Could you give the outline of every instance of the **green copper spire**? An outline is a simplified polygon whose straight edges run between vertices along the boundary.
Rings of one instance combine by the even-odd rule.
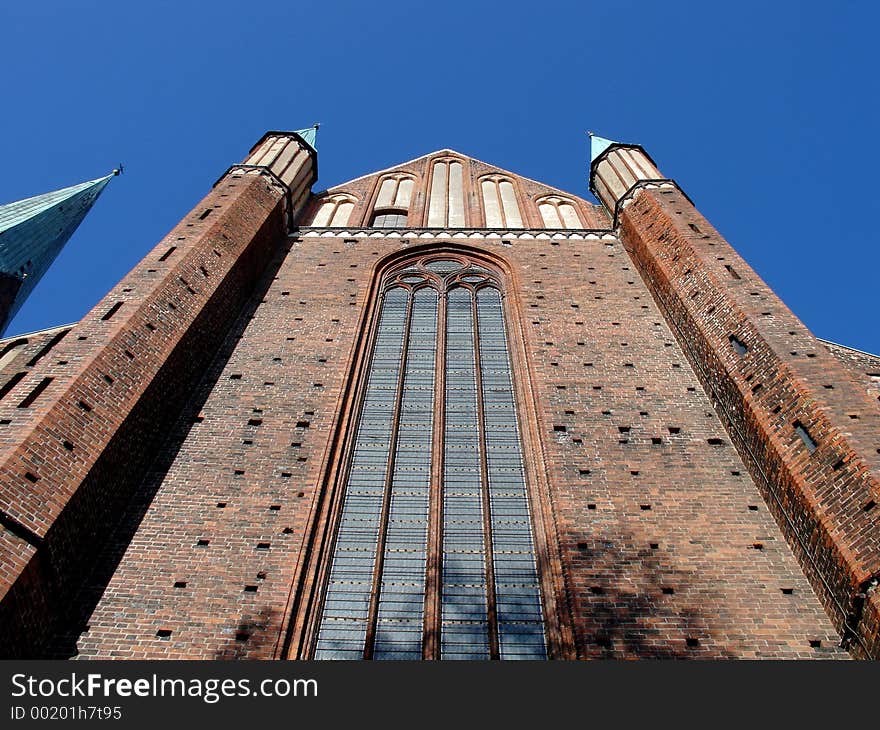
[[[595,161],[597,157],[601,155],[607,148],[613,144],[617,144],[615,141],[606,139],[589,132],[591,144],[591,153],[590,160],[591,164]]]
[[[320,126],[320,123],[315,123],[312,127],[305,129],[295,131],[312,149],[316,151],[316,133]]]
[[[5,328],[63,248],[110,180],[118,171],[100,178],[0,206],[0,283],[8,296],[0,296],[0,333]]]

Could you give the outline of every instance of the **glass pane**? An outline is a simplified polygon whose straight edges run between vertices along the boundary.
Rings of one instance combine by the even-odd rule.
[[[446,659],[489,659],[491,643],[488,607],[493,599],[497,610],[498,645],[501,659],[546,658],[541,598],[501,293],[492,285],[476,293],[460,287],[447,291],[446,321],[438,322],[439,294],[434,287],[419,288],[412,296],[409,332],[405,333],[410,294],[401,287],[391,287],[384,296],[344,498],[315,655],[319,659],[362,658],[368,627],[372,582],[380,543],[383,547],[373,656],[377,659],[421,659],[429,543],[429,520],[435,408],[438,402],[435,379],[438,336],[445,339],[445,374],[442,484],[436,485],[442,503],[440,596],[440,656]],[[466,270],[465,282],[486,282],[487,269],[440,257],[423,266],[413,264],[397,272],[409,284],[425,282],[425,269],[443,274]],[[489,596],[487,548],[491,551],[495,592]],[[388,481],[387,525],[384,537],[379,534]],[[491,544],[487,546],[484,518],[491,527]],[[386,479],[389,461],[394,464],[390,480]],[[486,433],[480,432],[481,409]],[[399,413],[395,443],[395,413]]]
[[[457,261],[451,260],[435,260],[426,264],[426,268],[434,272],[442,274],[447,274],[458,270],[462,268],[462,264]]]
[[[482,396],[486,434],[486,456],[488,475],[500,658],[536,659],[546,657],[539,586],[520,440],[504,322],[503,306],[499,290],[485,287],[477,293],[477,308]]]
[[[398,287],[389,290],[384,296],[377,335],[345,493],[315,655],[319,659],[362,659],[384,492],[394,409],[397,392],[409,293]]]
[[[438,297],[435,289],[423,288],[414,295],[401,403],[381,585],[376,638],[373,655],[377,659],[421,659],[431,471],[437,314]]]
[[[473,322],[471,292],[457,287],[448,293],[446,332],[446,414],[444,452],[442,587],[441,600],[441,658],[460,659],[489,659],[485,549],[483,527],[480,445],[478,422]]]

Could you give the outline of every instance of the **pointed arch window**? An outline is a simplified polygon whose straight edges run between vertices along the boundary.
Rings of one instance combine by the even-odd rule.
[[[317,227],[342,227],[348,225],[351,213],[354,209],[356,201],[352,196],[344,194],[339,194],[331,196],[323,201],[314,217],[311,225]]]
[[[398,265],[383,277],[373,344],[348,466],[328,582],[319,619],[314,658],[441,659],[546,658],[546,645],[541,595],[503,299],[503,276],[490,265],[458,255],[436,254]]]
[[[455,228],[465,227],[463,165],[458,159],[437,159],[432,166],[431,182],[428,209],[428,227]]]
[[[545,226],[549,228],[562,229],[578,229],[584,228],[574,202],[558,196],[547,196],[536,201]]]
[[[490,228],[523,228],[523,223],[516,197],[516,193],[513,182],[505,178],[492,176],[484,178],[480,181],[486,219],[486,226]]]
[[[375,205],[376,209],[383,208],[396,208],[408,210],[411,200],[414,183],[414,177],[400,174],[386,177],[381,181],[378,194]]]
[[[414,177],[404,174],[396,174],[384,177],[380,182],[370,225],[374,227],[385,228],[395,228],[406,227],[410,203],[414,186]]]

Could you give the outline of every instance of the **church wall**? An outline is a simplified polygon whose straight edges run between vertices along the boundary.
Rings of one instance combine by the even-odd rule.
[[[508,274],[506,306],[550,643],[553,658],[654,657],[847,658],[839,639],[856,621],[862,642],[853,654],[876,657],[880,614],[876,587],[876,469],[877,399],[867,360],[827,348],[815,339],[669,181],[637,193],[618,211],[619,233],[598,205],[446,150],[304,199],[315,161],[296,135],[269,133],[252,151],[251,163],[271,158],[268,171],[233,168],[189,215],[68,334],[36,333],[0,361],[0,622],[4,656],[151,658],[309,658],[345,467],[342,457],[357,411],[358,374],[368,353],[377,269],[391,255],[437,245],[483,252]],[[817,459],[805,458],[789,422],[795,410],[816,440]],[[765,481],[770,473],[799,520],[792,528]],[[394,231],[364,228],[378,212],[406,218]],[[285,223],[305,203],[299,222],[322,224],[283,235]],[[434,181],[435,161],[447,160],[447,189]],[[282,175],[296,188],[290,196],[268,172]],[[485,181],[498,186],[496,205],[486,201]],[[614,175],[640,168],[629,155]],[[544,227],[549,219],[570,230],[540,231]],[[834,583],[823,586],[815,562]],[[486,232],[487,220],[507,227]]]
[[[0,402],[0,519],[16,540],[1,545],[0,563],[6,568],[0,588],[0,642],[5,656],[40,656],[51,633],[57,628],[93,561],[131,497],[169,423],[176,416],[255,279],[264,267],[282,224],[281,192],[256,175],[228,175],[187,217],[42,359],[29,369]]]
[[[560,610],[570,627],[554,636],[557,657],[845,657],[834,631],[676,340],[623,247],[613,236],[531,240],[510,236],[462,243],[498,256],[511,270],[523,352],[536,405],[520,415],[540,438],[541,452],[526,455],[532,468],[544,473],[547,493],[532,495],[552,507],[547,562],[556,565]],[[143,494],[156,492],[77,643],[82,657],[251,657],[308,656],[302,637],[314,597],[315,557],[305,553],[327,523],[328,498],[341,446],[336,440],[352,398],[350,374],[364,344],[361,330],[376,261],[405,247],[402,238],[320,237],[301,229],[277,271],[271,270],[201,385],[199,407],[181,417]],[[412,235],[409,247],[427,242]]]
[[[871,656],[876,649],[876,619],[865,618],[866,601],[870,612],[880,570],[880,482],[877,478],[880,413],[876,397],[855,374],[816,339],[676,188],[638,190],[620,216],[621,234],[681,342],[685,343],[688,357],[724,419],[736,444],[825,606],[856,656]]]

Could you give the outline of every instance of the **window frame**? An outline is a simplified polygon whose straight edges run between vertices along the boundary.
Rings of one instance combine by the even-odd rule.
[[[488,269],[501,299],[523,465],[523,475],[530,514],[530,523],[537,571],[547,658],[576,658],[565,592],[557,527],[551,516],[550,494],[540,441],[540,431],[532,404],[534,396],[529,365],[523,353],[525,331],[517,314],[520,308],[507,263],[492,254],[452,244],[423,244],[413,249],[392,254],[376,266],[370,295],[363,313],[361,338],[350,374],[353,393],[341,412],[338,426],[341,457],[338,461],[328,454],[323,473],[327,491],[316,514],[316,549],[310,558],[315,580],[310,579],[306,595],[298,601],[293,633],[287,652],[306,660],[314,657],[341,512],[378,324],[383,295],[391,285],[394,273],[427,256],[465,258],[469,263]],[[422,659],[440,659],[440,589],[437,584],[442,546],[435,543],[439,536],[437,500],[442,500],[443,490],[435,485],[442,482],[442,459],[432,458],[432,479],[429,533],[435,541],[429,548],[424,624],[438,630],[425,630]],[[432,450],[442,449],[446,396],[436,399]],[[440,365],[445,362],[445,336],[436,354],[435,367],[438,375],[434,383],[435,393],[445,393],[444,368]],[[445,327],[445,312],[438,311],[438,327]],[[445,308],[445,295],[440,295],[441,306]]]

